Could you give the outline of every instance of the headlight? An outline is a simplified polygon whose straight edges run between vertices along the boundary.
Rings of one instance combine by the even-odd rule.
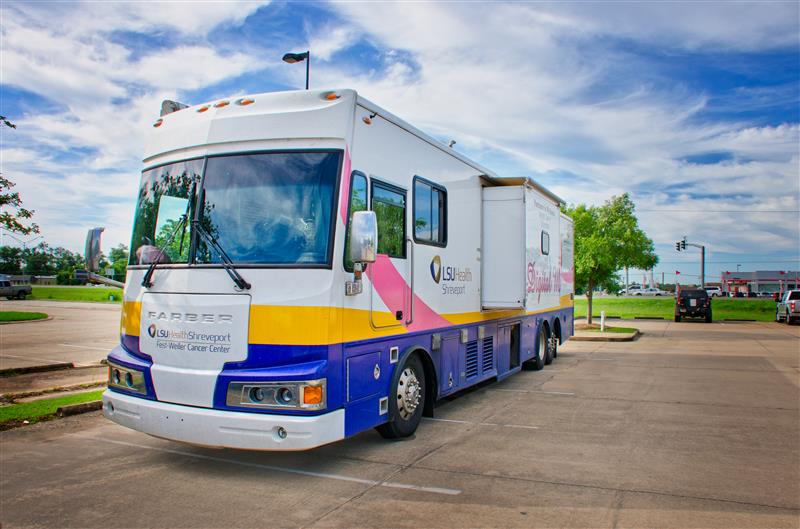
[[[228,406],[285,409],[293,409],[316,410],[324,409],[326,405],[326,379],[320,379],[309,381],[287,382],[230,382],[225,402]]]
[[[121,366],[109,360],[108,365],[109,370],[108,383],[109,387],[115,388],[140,394],[146,394],[147,390],[143,372],[141,371]]]

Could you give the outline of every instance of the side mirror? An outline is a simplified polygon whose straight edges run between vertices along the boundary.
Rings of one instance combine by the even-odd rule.
[[[85,249],[85,259],[86,269],[90,272],[98,273],[101,255],[101,243],[100,245],[101,233],[106,229],[102,227],[99,227],[88,230]]]
[[[355,263],[371,263],[375,262],[378,237],[377,222],[377,218],[374,211],[358,211],[354,213],[351,224],[350,251],[350,259]]]

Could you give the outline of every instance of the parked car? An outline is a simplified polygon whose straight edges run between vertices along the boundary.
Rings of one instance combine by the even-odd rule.
[[[685,317],[700,318],[704,318],[707,323],[712,323],[712,314],[711,299],[706,291],[702,289],[682,289],[676,299],[674,318],[674,322],[679,322]]]
[[[779,322],[784,321],[788,324],[792,324],[796,320],[800,320],[800,290],[788,290],[778,303],[776,307],[776,321]]]
[[[23,300],[32,293],[32,287],[28,285],[12,285],[11,281],[5,280],[0,280],[0,297],[5,297],[10,300],[15,299]]]
[[[711,297],[718,297],[723,296],[723,292],[719,286],[707,286],[703,288],[708,294]]]
[[[641,289],[639,293],[635,294],[636,295],[668,296],[670,293],[666,291],[657,288],[651,287],[647,287],[649,288]]]

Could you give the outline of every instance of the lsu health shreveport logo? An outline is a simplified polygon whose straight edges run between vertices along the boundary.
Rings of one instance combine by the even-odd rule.
[[[153,338],[154,338],[156,334],[156,328],[155,324],[151,324],[148,328],[148,333],[152,339]]]
[[[433,258],[430,264],[430,269],[433,280],[438,284],[441,279],[441,273],[442,269],[440,256],[436,254]]]

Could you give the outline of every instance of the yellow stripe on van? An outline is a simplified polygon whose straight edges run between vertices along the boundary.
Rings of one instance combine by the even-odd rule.
[[[324,345],[356,341],[408,333],[405,327],[398,325],[394,315],[388,312],[373,313],[373,323],[368,310],[338,308],[315,306],[285,306],[251,305],[248,339],[248,343],[259,344],[305,345]],[[516,310],[443,314],[442,317],[454,325],[461,325],[517,317],[546,312],[572,306],[569,296],[563,296],[561,300],[561,306],[534,311]],[[141,302],[125,301],[122,306],[121,331],[130,336],[139,336],[141,309]]]

